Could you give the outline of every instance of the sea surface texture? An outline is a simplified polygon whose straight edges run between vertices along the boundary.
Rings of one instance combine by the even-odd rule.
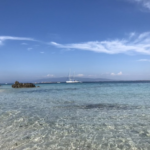
[[[87,83],[67,84],[63,83],[57,84],[39,84],[40,88],[32,88],[12,89],[10,85],[4,85],[0,86],[0,150],[150,150],[150,82],[107,82],[105,83]]]

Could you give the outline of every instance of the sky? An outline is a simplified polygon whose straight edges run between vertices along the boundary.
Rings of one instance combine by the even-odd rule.
[[[29,81],[46,78],[59,77],[67,77],[69,73],[79,77],[98,78],[102,78],[118,80],[150,80],[150,0],[43,0],[45,1],[39,0],[1,0],[0,3],[0,82],[13,82],[17,80],[22,81]]]

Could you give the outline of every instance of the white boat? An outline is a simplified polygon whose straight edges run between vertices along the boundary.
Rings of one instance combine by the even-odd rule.
[[[82,83],[80,81],[74,80],[68,80],[70,81],[66,81],[66,83]]]
[[[69,80],[65,82],[68,83],[80,83],[82,82],[72,79],[71,78],[69,73]]]

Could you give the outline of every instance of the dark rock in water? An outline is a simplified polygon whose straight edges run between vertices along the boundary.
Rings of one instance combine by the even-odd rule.
[[[41,86],[36,86],[39,87]]]
[[[133,107],[129,107],[128,105],[124,105],[114,104],[90,104],[88,105],[87,105],[83,108],[86,109],[92,109],[97,108],[101,109],[114,110],[112,109],[118,110],[122,110],[133,109]]]
[[[20,83],[17,81],[16,80],[15,84],[12,85],[12,88],[31,88],[36,86],[32,83]]]

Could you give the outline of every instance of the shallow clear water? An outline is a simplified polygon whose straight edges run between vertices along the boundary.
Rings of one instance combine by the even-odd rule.
[[[20,89],[12,89],[10,85],[6,85],[0,86],[0,150],[51,150],[49,149],[56,150],[111,150],[150,150],[150,83],[132,83],[126,82],[128,83],[89,83],[67,84],[40,84],[40,88]]]

